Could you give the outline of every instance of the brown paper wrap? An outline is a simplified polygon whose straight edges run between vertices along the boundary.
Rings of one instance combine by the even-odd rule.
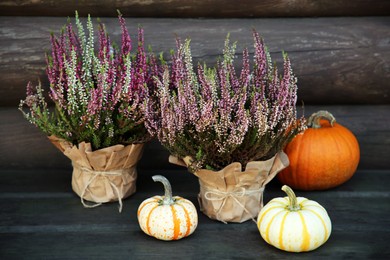
[[[89,208],[99,206],[103,203],[115,201],[119,201],[120,206],[118,211],[122,211],[122,199],[126,198],[131,195],[136,191],[136,183],[137,173],[136,166],[142,155],[143,148],[143,144],[121,145],[116,145],[93,151],[90,143],[81,142],[78,146],[73,145],[65,140],[53,136],[49,136],[49,140],[71,160],[73,165],[72,184],[72,188],[76,194],[80,196],[83,206]],[[87,204],[84,200],[93,202],[96,204]]]
[[[235,162],[230,164],[220,171],[214,171],[202,169],[194,173],[199,178],[200,190],[198,197],[201,211],[210,218],[225,222],[234,222],[241,223],[250,219],[254,220],[263,206],[263,192],[266,184],[272,180],[278,172],[285,168],[290,164],[287,156],[284,152],[280,152],[270,159],[265,161],[252,161],[247,164],[244,171],[242,171],[242,164]],[[188,166],[190,163],[189,158],[179,159],[170,155],[169,162],[183,166]]]

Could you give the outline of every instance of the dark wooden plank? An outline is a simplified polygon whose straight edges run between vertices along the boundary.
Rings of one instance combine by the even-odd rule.
[[[390,17],[348,17],[346,18],[312,18],[296,19],[292,18],[270,19],[223,19],[219,20],[205,19],[128,19],[127,24],[133,36],[137,25],[142,24],[145,30],[146,43],[151,44],[156,52],[165,51],[166,53],[175,46],[175,34],[183,38],[192,37],[192,50],[195,62],[201,60],[211,65],[215,64],[216,59],[221,53],[226,35],[230,31],[232,40],[239,41],[237,52],[239,57],[243,47],[248,46],[253,53],[251,31],[253,27],[264,37],[274,59],[280,65],[283,50],[289,53],[295,74],[297,75],[299,88],[298,92],[299,98],[307,104],[390,104],[390,75],[389,70],[390,64]],[[65,22],[65,18],[45,17],[0,17],[0,78],[2,79],[0,91],[0,106],[16,106],[25,95],[25,87],[28,81],[37,82],[38,77],[47,87],[45,71],[44,52],[50,50],[49,37],[50,31],[58,31]],[[119,39],[119,28],[116,18],[103,18],[115,41]]]
[[[29,15],[52,16],[72,16],[74,11],[77,10],[84,15],[90,13],[96,16],[116,16],[116,9],[120,9],[125,14],[132,17],[238,17],[242,18],[255,17],[273,17],[326,16],[351,16],[388,15],[390,8],[389,2],[385,0],[374,0],[376,1],[362,0],[349,1],[343,0],[305,0],[301,1],[285,0],[265,0],[261,1],[253,0],[248,0],[240,1],[238,6],[236,2],[227,0],[202,1],[190,0],[183,1],[177,0],[158,0],[140,1],[136,0],[124,1],[117,1],[113,0],[105,1],[94,0],[86,1],[71,1],[61,0],[53,1],[45,0],[41,1],[27,0],[20,1],[2,1],[0,4],[0,15],[20,15],[25,16]]]
[[[48,168],[25,169],[2,169],[1,173],[0,192],[0,200],[15,199],[70,199],[78,196],[72,193],[70,182],[72,171],[71,167],[66,168]],[[308,192],[300,191],[296,192],[301,196],[313,197],[313,199],[318,199],[325,198],[329,199],[352,198],[366,198],[370,197],[387,198],[390,196],[389,190],[387,184],[384,180],[390,175],[389,170],[363,170],[359,169],[350,180],[343,184],[330,190],[333,192],[321,191]],[[166,176],[170,181],[173,187],[174,193],[195,200],[195,195],[199,190],[198,178],[185,170],[178,169],[154,169],[152,170],[140,169],[137,180],[137,193],[123,203],[130,205],[135,199],[140,203],[148,193],[149,197],[155,193],[160,194],[163,190],[161,184],[152,182],[152,175],[159,174]],[[267,186],[264,200],[267,201],[276,196],[281,196],[280,183],[277,179],[273,179]],[[115,204],[109,204],[104,207],[111,208],[116,208]],[[78,199],[73,206],[78,206],[79,201]]]
[[[0,151],[0,165],[4,168],[27,169],[38,168],[66,168],[70,167],[70,161],[55,148],[39,130],[25,120],[20,112],[15,108],[0,108]],[[390,121],[387,119],[390,112],[390,105],[383,105],[379,106],[305,106],[305,115],[308,116],[313,112],[324,109],[329,110],[337,119],[339,123],[347,127],[355,133],[360,144],[361,156],[359,168],[364,169],[388,169],[389,165],[388,160],[390,152]],[[146,146],[143,157],[140,162],[139,167],[142,169],[159,169],[163,170],[168,169],[185,169],[168,163],[168,159],[169,153],[159,144],[157,140],[154,140]]]
[[[90,257],[117,259],[147,259],[152,258],[165,259],[175,257],[218,259],[257,258],[261,257],[283,259],[309,258],[323,258],[386,259],[390,254],[388,243],[390,236],[390,221],[388,217],[390,206],[387,202],[390,196],[387,186],[390,176],[390,171],[360,171],[347,183],[335,189],[319,192],[296,192],[298,196],[303,196],[317,201],[326,208],[332,220],[332,235],[326,244],[313,252],[302,254],[291,254],[276,249],[266,244],[259,235],[256,225],[251,221],[241,224],[232,224],[226,225],[209,219],[200,212],[196,199],[198,184],[196,178],[189,174],[183,174],[179,171],[168,171],[163,174],[172,181],[174,194],[188,198],[193,201],[198,209],[199,217],[199,224],[195,233],[189,237],[177,242],[162,242],[143,234],[138,225],[136,215],[138,205],[145,199],[157,194],[162,194],[161,185],[152,182],[150,177],[159,171],[141,171],[137,193],[124,202],[124,211],[120,214],[116,212],[116,202],[93,209],[83,209],[78,197],[70,191],[70,183],[60,183],[70,175],[66,170],[37,170],[31,171],[2,170],[0,186],[0,255],[1,259],[24,259],[27,254],[29,259],[60,258],[92,258]],[[280,190],[280,185],[275,179],[266,187],[264,203],[275,197],[284,196]],[[53,174],[64,176],[59,178],[53,178]],[[37,181],[47,177],[46,183]],[[17,183],[16,179],[23,179],[23,183]],[[58,187],[57,192],[52,187]]]
[[[221,230],[198,230],[191,236],[182,240],[172,242],[158,241],[145,235],[139,230],[132,230],[118,231],[114,230],[95,233],[84,232],[66,233],[59,232],[16,234],[2,234],[2,242],[0,256],[4,259],[130,259],[216,259],[257,259],[261,258],[274,259],[388,259],[390,254],[387,242],[390,237],[388,231],[379,231],[371,233],[353,232],[348,231],[333,233],[330,239],[323,246],[312,252],[296,254],[281,251],[265,243],[255,229],[255,224],[250,225],[251,231],[247,232],[244,228],[247,224],[240,224],[239,228],[234,228],[234,225],[224,225],[219,223]]]
[[[67,199],[77,197],[72,192],[70,183],[72,171],[71,167],[67,168],[53,168],[49,169],[45,168],[27,169],[2,169],[1,173],[0,192],[0,200],[13,199],[52,199],[50,198]],[[384,180],[390,175],[389,170],[363,170],[359,169],[350,180],[338,187],[331,189],[332,192],[322,191],[307,192],[299,191],[299,196],[310,196],[314,199],[327,198],[364,198],[371,197],[386,198],[390,196],[389,190],[387,184]],[[151,195],[157,192],[159,195],[163,190],[161,184],[152,182],[152,176],[158,174],[166,176],[170,181],[173,187],[174,193],[182,196],[195,198],[195,194],[199,191],[198,179],[192,174],[184,170],[179,169],[155,169],[151,170],[139,169],[139,174],[137,180],[137,193],[124,202],[132,204],[133,199],[141,201],[145,195],[136,195],[141,193]],[[280,183],[277,179],[273,179],[267,186],[264,200],[266,201],[276,196],[281,196]],[[115,202],[112,207],[116,207]],[[77,205],[78,201],[73,205]],[[110,203],[107,207],[111,207]]]

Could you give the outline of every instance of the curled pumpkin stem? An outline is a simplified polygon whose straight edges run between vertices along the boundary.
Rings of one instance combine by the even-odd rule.
[[[174,203],[174,201],[172,197],[172,189],[169,181],[164,176],[160,175],[155,175],[151,178],[156,182],[160,182],[162,183],[164,187],[165,193],[163,200],[160,202],[164,205],[170,205]]]
[[[324,110],[322,110],[312,114],[309,118],[307,122],[308,126],[315,129],[321,128],[320,119],[325,119],[329,121],[332,127],[336,121],[335,117],[329,112]]]
[[[282,188],[282,189],[288,196],[289,200],[289,204],[288,209],[291,211],[297,211],[301,209],[301,208],[298,203],[297,200],[296,196],[294,192],[289,186],[285,185]]]

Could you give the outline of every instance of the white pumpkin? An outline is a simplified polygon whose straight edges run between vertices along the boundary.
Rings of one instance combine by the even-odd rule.
[[[314,250],[326,242],[331,234],[331,221],[326,211],[321,205],[316,202],[303,197],[296,197],[292,189],[285,185],[281,189],[286,192],[289,197],[279,198],[275,198],[265,205],[259,213],[257,221],[258,228],[263,239],[268,243],[282,250],[292,252],[301,252]]]
[[[177,240],[190,235],[195,231],[198,223],[198,217],[196,208],[191,201],[178,196],[172,197],[172,192],[170,183],[166,178],[160,175],[157,175],[152,177],[155,182],[158,181],[164,184],[165,194],[164,196],[154,196],[143,201],[138,208],[138,219],[141,229],[147,234],[161,240]]]

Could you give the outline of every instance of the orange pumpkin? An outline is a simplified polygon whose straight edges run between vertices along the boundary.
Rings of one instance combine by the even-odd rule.
[[[310,116],[307,123],[308,127],[304,132],[298,135],[286,146],[285,151],[289,158],[291,165],[278,174],[278,178],[282,183],[290,186],[296,189],[307,190],[323,190],[335,187],[345,182],[351,178],[357,169],[360,157],[360,153],[358,141],[351,131],[337,123],[333,115],[326,111],[320,111]]]

